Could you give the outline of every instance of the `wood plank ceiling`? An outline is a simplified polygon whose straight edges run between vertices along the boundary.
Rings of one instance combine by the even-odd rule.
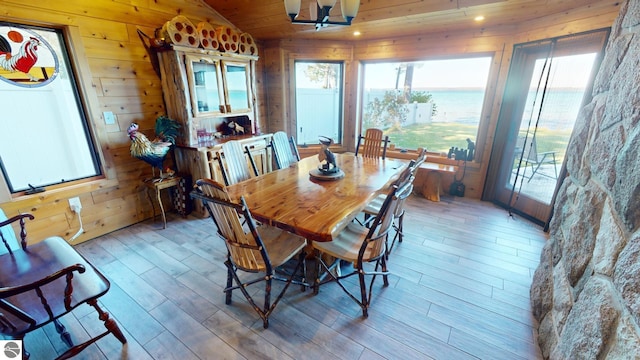
[[[523,23],[532,22],[539,18],[554,14],[573,18],[581,16],[572,10],[586,6],[593,8],[615,6],[619,5],[613,1],[593,0],[362,0],[358,14],[350,27],[338,26],[330,26],[317,31],[313,25],[292,24],[284,9],[284,0],[203,0],[241,30],[250,34],[257,40],[288,39],[360,40],[382,39],[430,33],[448,33],[472,29],[476,29],[479,34],[490,28],[492,32],[506,32],[511,31]],[[310,4],[315,4],[316,0],[302,0],[301,11],[298,19],[310,19],[309,10]],[[339,0],[331,12],[331,20],[342,21]],[[483,21],[474,21],[475,16],[485,16]],[[355,39],[353,32],[358,31],[362,34]]]

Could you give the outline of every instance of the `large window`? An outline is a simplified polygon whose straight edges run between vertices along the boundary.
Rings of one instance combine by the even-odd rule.
[[[10,192],[15,194],[27,190],[93,177],[101,174],[100,166],[92,140],[61,30],[29,27],[16,24],[0,23],[0,107],[2,111],[0,151],[0,163],[6,184]]]
[[[467,138],[475,143],[492,59],[488,57],[476,57],[406,62],[364,63],[364,86],[362,100],[362,131],[370,127],[381,128],[396,147],[402,149],[416,149],[424,146],[431,151],[447,152],[452,147],[463,149],[468,148]]]
[[[334,62],[295,61],[295,97],[296,111],[296,136],[298,145],[317,144],[320,136],[331,138],[336,143],[342,143],[343,91],[343,64]]]

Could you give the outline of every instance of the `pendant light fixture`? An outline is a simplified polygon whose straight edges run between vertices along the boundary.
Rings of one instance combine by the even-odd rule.
[[[313,7],[311,13],[313,18],[314,10],[316,14],[315,19],[305,20],[299,20],[297,17],[300,11],[301,4],[301,0],[284,0],[285,9],[290,18],[292,23],[297,24],[308,24],[315,25],[316,30],[329,25],[336,25],[349,26],[357,14],[361,0],[340,0],[342,15],[345,21],[333,21],[329,20],[330,12],[336,3],[336,0],[321,0],[313,1],[311,5]]]

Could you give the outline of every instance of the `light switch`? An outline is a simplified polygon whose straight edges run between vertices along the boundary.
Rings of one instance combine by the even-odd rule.
[[[116,123],[115,115],[110,111],[105,111],[107,112],[103,112],[103,114],[104,120],[106,125],[112,125]]]

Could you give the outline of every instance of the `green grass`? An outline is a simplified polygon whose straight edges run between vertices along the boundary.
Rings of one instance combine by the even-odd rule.
[[[471,125],[452,123],[431,123],[429,124],[415,124],[404,127],[400,130],[390,129],[384,133],[389,136],[391,143],[395,144],[397,148],[406,149],[416,149],[420,147],[425,147],[430,151],[447,152],[452,147],[456,147],[466,149],[467,145],[466,139],[469,138],[476,143],[477,130],[477,126]],[[537,142],[538,152],[552,151],[556,151],[558,160],[563,157],[571,132],[570,130],[553,130],[545,128],[538,128],[537,135]]]

